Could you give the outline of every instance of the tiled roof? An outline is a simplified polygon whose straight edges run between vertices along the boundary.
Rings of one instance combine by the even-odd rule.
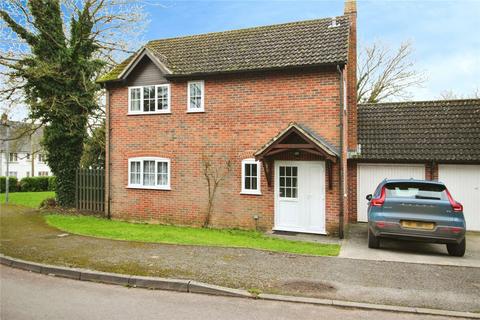
[[[384,160],[455,161],[480,162],[480,99],[471,99],[469,100],[447,100],[392,103],[366,104],[358,106],[358,142],[361,146],[361,152],[356,158],[372,160]]]
[[[151,41],[144,46],[159,58],[174,75],[188,75],[255,70],[346,63],[347,59],[349,21],[347,15],[334,18],[337,26],[332,27],[332,18],[327,18],[229,31]],[[98,80],[101,82],[116,80],[130,61],[124,61]]]

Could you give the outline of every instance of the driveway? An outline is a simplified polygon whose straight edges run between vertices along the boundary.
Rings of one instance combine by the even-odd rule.
[[[381,239],[381,249],[369,249],[367,245],[367,223],[357,223],[349,225],[349,232],[342,246],[339,256],[343,258],[382,261],[397,261],[401,262],[457,266],[480,267],[480,233],[476,232],[471,232],[467,233],[467,247],[465,256],[460,258],[449,256],[444,244],[434,244],[404,241],[397,241],[389,239]]]

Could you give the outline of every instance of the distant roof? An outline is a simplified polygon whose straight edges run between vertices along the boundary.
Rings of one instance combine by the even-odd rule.
[[[349,20],[347,16],[319,19],[243,29],[150,41],[144,47],[158,59],[172,75],[191,75],[256,70],[347,63]],[[108,73],[97,80],[100,82],[119,80],[123,72],[139,55],[140,51],[136,54],[130,57],[114,68]],[[331,25],[334,18],[335,26]]]
[[[399,160],[480,162],[480,99],[469,99],[467,100],[447,100],[392,103],[366,104],[358,105],[358,142],[361,146],[361,154],[355,158],[370,160]]]

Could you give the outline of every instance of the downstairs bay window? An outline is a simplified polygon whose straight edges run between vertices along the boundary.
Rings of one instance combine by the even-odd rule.
[[[170,159],[154,157],[137,157],[128,159],[128,187],[130,188],[153,189],[170,190]]]

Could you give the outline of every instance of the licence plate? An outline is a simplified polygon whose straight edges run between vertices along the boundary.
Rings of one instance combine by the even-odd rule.
[[[418,229],[429,230],[433,230],[436,224],[427,222],[409,221],[401,221],[401,223],[402,227],[407,228]]]

